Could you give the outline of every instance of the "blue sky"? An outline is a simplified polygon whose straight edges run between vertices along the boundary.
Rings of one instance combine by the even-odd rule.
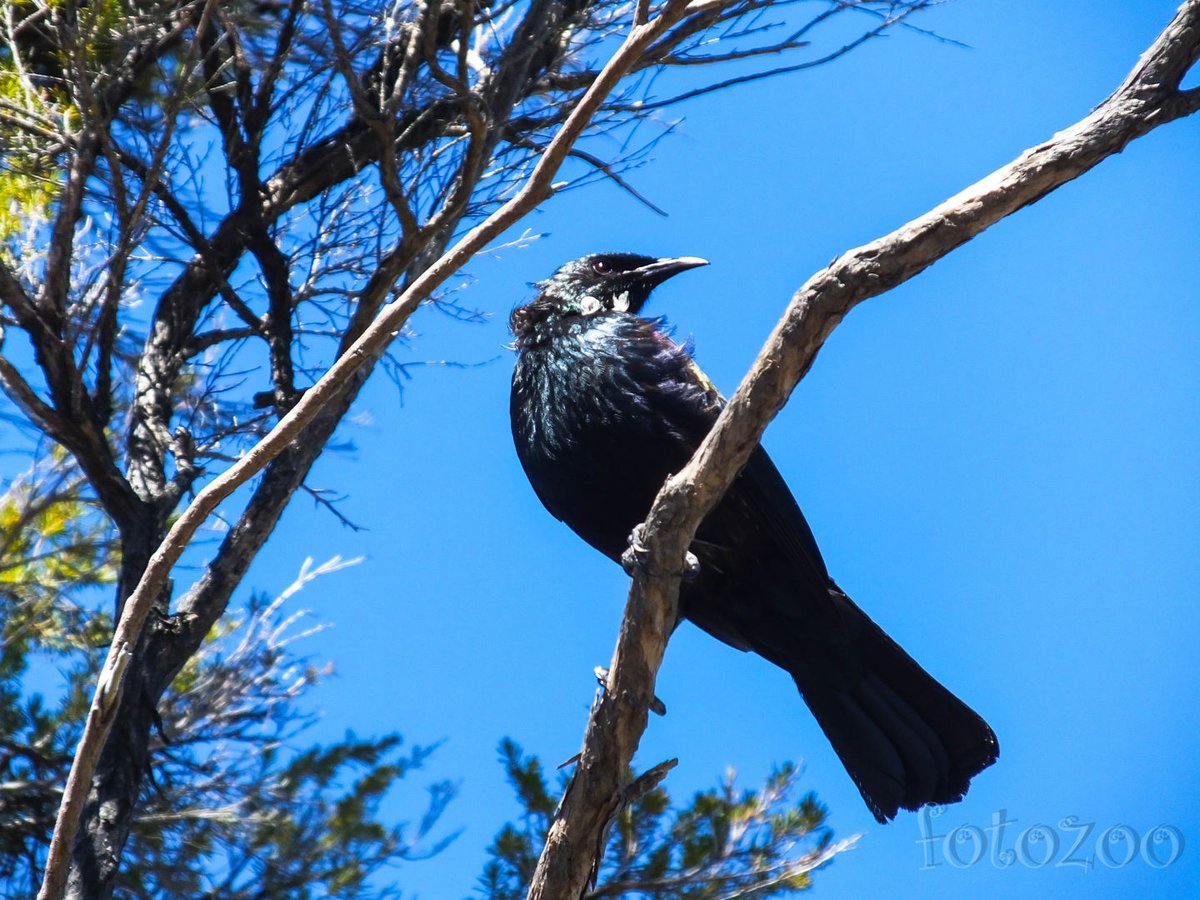
[[[1009,819],[1008,850],[1028,825],[1047,824],[1062,844],[1051,865],[998,867],[989,852],[975,866],[953,866],[942,837],[924,844],[918,815],[877,826],[785,674],[684,626],[672,641],[657,687],[671,714],[651,722],[636,764],[681,758],[667,785],[678,798],[714,784],[728,765],[754,785],[780,760],[804,761],[804,784],[826,802],[838,837],[861,833],[859,846],[817,877],[816,897],[1177,897],[1200,885],[1200,780],[1195,761],[1200,595],[1200,392],[1200,117],[1163,127],[1053,195],[995,227],[900,289],[858,308],[836,331],[764,441],[806,512],[834,576],[919,661],[988,719],[1001,739],[1000,762],[977,779],[966,801],[927,821],[941,834]],[[683,121],[631,180],[670,216],[662,219],[607,183],[558,196],[522,225],[548,236],[476,262],[463,302],[493,314],[487,323],[468,326],[426,309],[401,359],[482,365],[414,368],[402,394],[378,377],[341,433],[358,449],[322,460],[311,483],[350,495],[342,511],[369,530],[355,534],[300,497],[249,576],[246,589],[282,590],[306,557],[367,556],[362,565],[312,584],[295,602],[332,627],[303,648],[336,663],[338,675],[318,692],[320,738],[398,730],[414,743],[445,742],[395,805],[396,815],[418,818],[421,783],[451,777],[461,786],[441,825],[465,831],[442,855],[396,872],[407,892],[429,898],[465,896],[474,885],[487,843],[516,807],[497,761],[496,743],[507,734],[552,765],[576,753],[594,687],[591,669],[610,658],[628,580],[542,510],[521,473],[508,434],[507,312],[562,261],[599,249],[707,257],[713,263],[660,288],[648,311],[667,316],[720,388],[732,392],[795,288],[838,253],[890,231],[1084,115],[1112,91],[1175,10],[1171,1],[1040,3],[957,0],[919,20],[970,49],[900,32],[821,69],[708,97],[668,113]],[[1112,869],[1095,852],[1102,831],[1124,825],[1141,837],[1166,824],[1185,838],[1180,860],[1156,869],[1141,856]],[[1070,848],[1087,823],[1095,826],[1073,855]],[[1054,864],[1093,856],[1091,868]]]

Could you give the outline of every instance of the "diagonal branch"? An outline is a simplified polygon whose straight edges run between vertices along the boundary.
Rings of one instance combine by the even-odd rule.
[[[643,541],[649,551],[647,573],[677,573],[697,528],[748,459],[766,427],[811,365],[826,338],[853,306],[901,284],[1002,219],[1084,173],[1155,127],[1198,110],[1197,89],[1180,92],[1179,84],[1200,57],[1200,0],[1187,0],[1119,88],[1090,115],[891,234],[846,253],[815,275],[798,291],[745,379],[688,465],[664,484],[644,524]],[[594,705],[587,726],[580,762],[556,814],[529,893],[530,898],[580,897],[586,890],[608,820],[618,806],[623,777],[645,729],[656,676],[676,615],[679,575],[639,574],[633,580],[607,684]]]
[[[66,430],[64,424],[53,407],[45,403],[23,377],[18,368],[0,352],[0,386],[9,397],[39,429],[48,434],[54,435],[61,434]],[[0,324],[0,348],[3,344],[4,330]]]
[[[429,294],[508,227],[552,195],[554,174],[607,96],[634,65],[644,49],[686,13],[686,0],[668,0],[653,20],[634,27],[576,106],[519,191],[414,280],[398,299],[387,305],[367,330],[259,443],[225,472],[202,489],[178,519],[151,558],[138,585],[124,602],[65,788],[48,857],[39,900],[56,900],[62,893],[68,862],[91,781],[113,720],[130,652],[138,646],[146,619],[173,566],[197,530],[219,503],[286,449],[308,423],[337,398],[358,369],[381,354],[409,316]]]

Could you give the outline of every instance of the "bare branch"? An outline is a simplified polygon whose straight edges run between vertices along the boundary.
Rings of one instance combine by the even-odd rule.
[[[0,353],[0,386],[38,427],[47,434],[53,435],[63,433],[64,429],[63,423],[53,408],[40,399],[34,390],[21,375],[17,367]],[[2,346],[4,330],[0,325],[0,346]]]
[[[589,152],[577,148],[572,150],[569,156],[583,160],[597,170],[640,203],[658,215],[666,217],[668,213],[644,196],[617,172],[612,165]],[[511,139],[513,143],[535,149],[540,149],[532,141],[528,141],[514,135]]]
[[[903,283],[993,224],[1069,182],[1156,127],[1197,110],[1196,89],[1180,93],[1179,83],[1200,57],[1200,0],[1187,0],[1122,85],[1089,116],[891,234],[842,255],[799,289],[754,365],[689,464],[664,484],[644,524],[643,541],[649,548],[648,573],[633,580],[607,685],[593,706],[587,727],[581,760],[556,814],[529,894],[530,898],[580,897],[585,892],[607,820],[619,801],[622,778],[644,731],[656,676],[676,615],[680,575],[681,564],[697,528],[755,449],[767,424],[782,407],[830,333],[853,306]]]
[[[46,875],[38,900],[57,900],[65,884],[70,848],[74,841],[88,788],[111,724],[112,699],[121,689],[125,668],[119,664],[130,647],[137,646],[146,618],[172,567],[199,526],[225,497],[254,475],[283,450],[318,413],[341,392],[356,370],[369,360],[377,358],[411,313],[431,292],[509,226],[551,195],[554,174],[604,99],[637,60],[642,50],[685,12],[684,0],[670,0],[653,21],[635,27],[579,102],[518,193],[462,239],[412,283],[400,298],[387,306],[369,328],[281,420],[276,427],[236,463],[198,493],[149,560],[139,585],[126,600],[114,632],[104,680],[105,692],[97,691],[71,768],[47,860]]]
[[[821,66],[849,53],[869,40],[877,37],[908,15],[911,11],[905,10],[895,17],[886,19],[873,29],[831,52],[815,59],[762,71],[757,71],[723,80],[658,101],[636,103],[633,107],[640,111],[659,109],[735,86]],[[693,64],[700,62],[719,62],[728,59],[746,58],[763,54],[744,52],[740,54],[727,54],[694,61]],[[678,65],[683,64],[682,60],[674,59],[669,62]],[[794,44],[798,47],[804,44]]]

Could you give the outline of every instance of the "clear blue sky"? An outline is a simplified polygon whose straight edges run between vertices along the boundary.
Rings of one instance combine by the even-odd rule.
[[[1079,832],[1058,824],[1069,817],[1095,826],[1073,858],[1094,857],[1100,832],[1124,824],[1143,836],[1162,823],[1178,829],[1186,848],[1176,864],[1154,869],[1138,854],[1126,867],[1017,864],[953,867],[941,841],[923,848],[918,816],[875,824],[786,675],[685,626],[671,643],[658,688],[671,714],[651,722],[637,765],[681,757],[668,786],[682,800],[733,765],[751,785],[782,759],[804,760],[804,783],[828,803],[838,837],[861,833],[860,847],[817,876],[817,897],[1177,897],[1200,887],[1200,777],[1197,760],[1200,626],[1200,117],[1166,126],[1043,201],[1005,221],[897,291],[861,307],[840,325],[765,441],[810,519],[834,577],[915,657],[988,719],[1001,739],[1001,760],[934,824],[943,835],[961,824],[986,829],[1002,809],[1010,821],[1006,849],[1034,822],[1054,827],[1064,862]],[[394,809],[417,819],[421,783],[451,777],[461,784],[441,828],[466,830],[439,858],[402,866],[396,876],[421,898],[462,897],[471,890],[494,832],[517,809],[496,759],[496,742],[508,734],[551,765],[576,753],[594,686],[591,667],[609,660],[627,585],[624,575],[542,511],[517,464],[508,431],[507,311],[530,295],[527,286],[573,256],[603,249],[708,257],[713,266],[683,275],[656,293],[650,312],[667,315],[720,387],[732,391],[795,288],[838,253],[888,232],[1085,114],[1111,92],[1176,8],[1172,0],[1002,3],[956,0],[919,20],[970,49],[898,32],[826,68],[709,97],[667,114],[685,121],[631,178],[670,218],[656,216],[608,184],[557,197],[525,225],[549,235],[528,248],[477,262],[464,301],[495,316],[473,327],[426,310],[402,358],[488,364],[467,368],[416,368],[402,395],[380,377],[358,406],[370,418],[342,430],[358,451],[322,461],[312,482],[350,495],[343,511],[370,530],[354,534],[300,498],[251,574],[246,589],[281,590],[306,556],[367,555],[363,565],[314,584],[295,601],[334,626],[303,649],[336,662],[339,675],[318,692],[322,737],[400,730],[414,743],[445,742]]]

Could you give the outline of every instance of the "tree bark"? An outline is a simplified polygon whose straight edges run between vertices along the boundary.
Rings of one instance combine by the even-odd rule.
[[[613,87],[640,62],[651,45],[688,12],[687,0],[672,0],[650,21],[639,21],[572,110],[518,193],[417,276],[398,299],[387,305],[355,341],[348,342],[335,364],[299,399],[274,428],[232,466],[198,492],[151,554],[136,553],[140,580],[123,601],[114,635],[64,792],[39,899],[88,898],[109,896],[148,760],[147,745],[156,701],[224,608],[231,593],[368,374],[414,309],[473,255],[553,193],[552,177]],[[161,423],[171,420],[165,390],[179,371],[179,352],[208,300],[217,292],[245,247],[242,211],[232,212],[208,248],[167,291],[159,305],[137,387],[139,401],[130,430],[130,479],[140,497],[168,496]],[[267,476],[201,581],[182,599],[175,615],[167,615],[168,579],[172,567],[204,520],[238,487],[270,465]],[[547,52],[558,52],[561,4],[535,3],[527,15],[540,19],[533,31]],[[505,83],[492,98],[493,124],[506,122],[523,92]],[[451,214],[439,222],[439,233],[449,233],[466,212],[466,205],[451,203]],[[537,65],[529,60],[532,37],[521,48],[521,75],[526,86]],[[400,271],[371,281],[382,299]],[[149,503],[146,513],[165,517],[172,505]],[[283,192],[292,203],[302,196],[292,190]],[[400,256],[384,260],[389,271]]]
[[[528,897],[549,900],[584,896],[597,873],[606,828],[621,804],[624,773],[644,732],[655,680],[676,615],[680,575],[683,558],[701,521],[745,464],[764,431],[813,362],[828,335],[855,305],[903,283],[1003,218],[1036,201],[1085,172],[1152,129],[1200,110],[1200,88],[1180,90],[1182,80],[1200,56],[1200,0],[1188,0],[1114,93],[1090,115],[891,234],[846,253],[812,277],[798,290],[753,366],[687,467],[664,484],[645,522],[642,538],[647,551],[647,572],[634,576],[606,686],[592,706],[580,760],[553,821]]]

